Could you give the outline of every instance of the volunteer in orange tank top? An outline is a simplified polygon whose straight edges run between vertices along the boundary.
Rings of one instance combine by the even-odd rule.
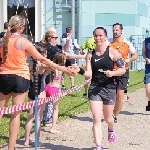
[[[14,105],[18,105],[23,103],[26,97],[27,93],[29,89],[30,81],[30,77],[28,64],[26,62],[26,57],[28,54],[42,63],[51,68],[56,69],[62,71],[71,76],[75,74],[74,70],[70,67],[66,68],[67,67],[60,66],[54,63],[48,59],[42,56],[36,49],[30,41],[26,39],[21,36],[22,33],[25,28],[26,20],[23,16],[17,15],[13,16],[12,16],[9,22],[9,26],[7,32],[3,41],[2,42],[2,46],[0,49],[0,54],[2,61],[1,67],[0,70],[0,108],[2,108],[6,106],[10,98],[12,97],[12,104]],[[14,150],[19,129],[20,123],[20,117],[21,111],[19,111],[12,114],[11,113],[11,118],[9,126],[9,137],[8,150]]]
[[[138,55],[132,43],[126,39],[122,37],[122,34],[123,28],[122,24],[117,23],[113,25],[113,41],[109,43],[109,46],[113,47],[114,49],[118,50],[119,53],[121,53],[122,57],[124,60],[126,69],[126,73],[124,75],[117,77],[116,76],[117,87],[116,100],[114,112],[114,122],[117,122],[117,117],[119,114],[122,108],[123,102],[124,93],[127,89],[129,78],[129,66],[130,62],[135,61],[137,59]],[[117,70],[118,68],[115,63],[114,69]],[[131,56],[129,59],[129,54],[131,54]]]

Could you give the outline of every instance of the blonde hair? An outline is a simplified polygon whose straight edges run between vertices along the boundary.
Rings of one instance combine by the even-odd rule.
[[[13,33],[18,32],[16,31],[20,28],[18,27],[25,26],[26,22],[26,20],[24,16],[18,15],[14,15],[16,16],[12,16],[9,21],[8,25],[8,29],[3,41],[3,64],[5,62],[7,57],[8,49],[9,36]]]
[[[51,27],[47,28],[41,42],[43,45],[47,45],[48,43],[48,38],[53,36],[53,33],[56,33],[56,29],[54,27]]]
[[[54,27],[50,27],[46,29],[46,32],[51,31],[55,32],[56,34],[56,29]]]

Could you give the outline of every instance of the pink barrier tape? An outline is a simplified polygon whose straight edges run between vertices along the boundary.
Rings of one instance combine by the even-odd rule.
[[[82,87],[84,85],[90,82],[91,79],[87,80],[86,80],[82,83],[72,88],[59,93],[55,94],[52,96],[45,98],[43,98],[39,99],[37,103],[38,103],[38,107],[39,106],[45,103],[58,99],[67,95],[71,93],[77,89]],[[11,114],[18,111],[25,110],[31,108],[35,106],[35,101],[31,101],[17,105],[7,107],[1,108],[0,109],[0,115],[7,114]]]

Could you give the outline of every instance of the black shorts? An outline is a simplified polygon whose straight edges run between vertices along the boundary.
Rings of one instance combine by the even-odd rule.
[[[67,59],[65,65],[67,67],[73,65],[71,64],[76,64],[76,60],[74,59]]]
[[[38,84],[38,95],[45,90],[45,86],[43,78],[43,75],[39,75]],[[30,86],[28,94],[28,97],[32,100],[36,99],[35,98],[34,89],[34,82],[33,84],[32,80],[30,80]]]
[[[89,88],[88,95],[88,99],[94,101],[102,101],[104,105],[113,105],[115,103],[116,99],[116,89],[110,89],[105,87],[101,87],[96,85],[92,85],[92,83]]]
[[[129,69],[127,69],[125,74],[121,76],[116,77],[117,87],[119,89],[123,90],[127,90],[127,89],[129,82]]]
[[[17,93],[24,93],[28,91],[29,89],[30,84],[30,80],[26,79],[23,77],[13,74],[0,74],[0,92],[4,94],[5,95],[7,95],[12,92]]]

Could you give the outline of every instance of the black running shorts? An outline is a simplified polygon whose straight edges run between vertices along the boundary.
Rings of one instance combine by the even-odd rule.
[[[67,59],[65,65],[66,67],[71,66],[71,65],[76,63],[75,59]]]
[[[0,92],[4,94],[5,95],[7,95],[12,92],[17,93],[24,93],[28,91],[29,89],[30,84],[30,80],[24,78],[20,76],[13,74],[0,74]]]
[[[123,90],[127,90],[127,89],[129,82],[129,69],[127,69],[125,74],[121,76],[116,77],[117,87],[119,89]]]
[[[105,87],[101,87],[96,85],[92,85],[92,83],[89,88],[88,95],[88,99],[94,101],[102,101],[104,105],[113,105],[115,103],[116,99],[116,89],[110,89]]]

